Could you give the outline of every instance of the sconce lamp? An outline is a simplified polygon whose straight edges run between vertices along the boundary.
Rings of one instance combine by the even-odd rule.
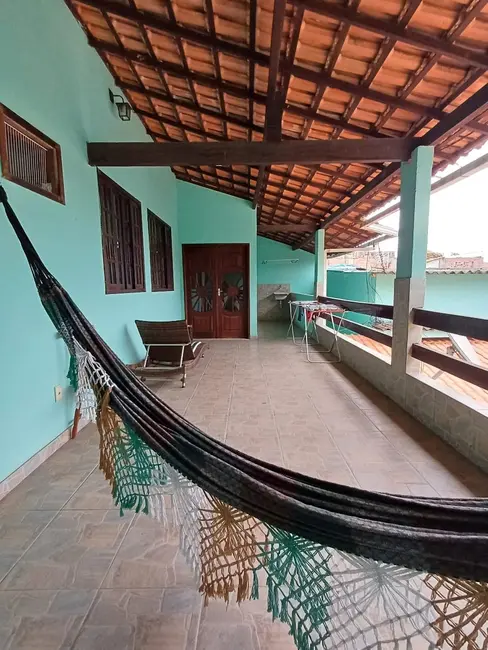
[[[119,117],[122,121],[130,121],[132,109],[129,103],[120,95],[116,95],[109,89],[109,96],[111,103],[115,105],[117,109]]]

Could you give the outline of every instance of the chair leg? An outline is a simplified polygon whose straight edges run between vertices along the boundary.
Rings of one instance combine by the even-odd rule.
[[[182,388],[185,388],[186,384],[186,367],[187,366],[183,365],[183,373],[181,381],[182,383]]]

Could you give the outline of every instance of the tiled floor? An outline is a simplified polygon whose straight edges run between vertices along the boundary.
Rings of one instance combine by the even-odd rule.
[[[103,650],[111,648],[118,650],[291,650],[294,646],[284,624],[271,622],[264,599],[226,608],[220,601],[203,608],[192,575],[178,551],[177,535],[142,515],[121,517],[111,503],[109,489],[97,468],[97,435],[91,426],[55,454],[0,503],[0,650]],[[488,478],[343,365],[307,364],[302,353],[289,342],[276,337],[277,329],[264,326],[260,341],[213,341],[200,365],[190,372],[186,390],[180,389],[178,379],[153,385],[162,397],[209,433],[261,458],[316,476],[369,489],[410,494],[458,496],[488,495]]]

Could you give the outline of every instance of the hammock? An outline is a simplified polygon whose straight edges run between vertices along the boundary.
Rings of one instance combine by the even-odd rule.
[[[154,515],[167,525],[179,526],[182,552],[198,575],[203,598],[237,599],[258,598],[261,590],[267,591],[267,608],[275,618],[287,624],[299,650],[312,650],[316,648],[401,649],[445,647],[474,650],[488,648],[488,499],[416,498],[370,492],[308,477],[251,457],[208,436],[160,400],[111,351],[60,284],[47,270],[11,208],[4,189],[0,186],[0,201],[26,255],[44,308],[67,345],[71,358],[68,375],[83,415],[96,422],[100,435],[100,467],[111,486],[113,498],[123,514],[127,509]],[[165,508],[169,498],[173,507]]]

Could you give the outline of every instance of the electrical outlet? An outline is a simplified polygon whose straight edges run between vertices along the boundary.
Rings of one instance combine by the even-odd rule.
[[[54,389],[54,393],[55,401],[57,402],[61,400],[63,395],[63,391],[61,386],[55,386]]]

